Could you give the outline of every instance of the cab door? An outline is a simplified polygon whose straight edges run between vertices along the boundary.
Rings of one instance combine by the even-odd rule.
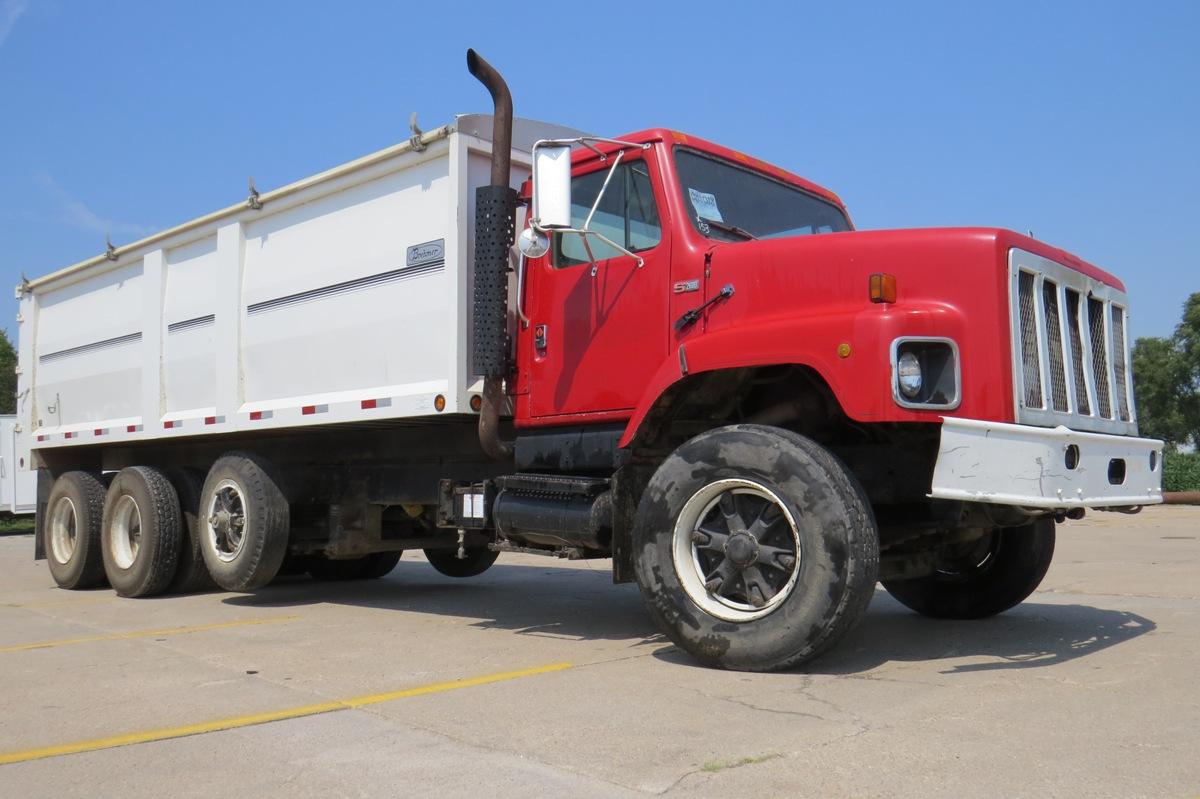
[[[584,413],[632,410],[667,351],[670,253],[669,228],[662,220],[661,180],[650,151],[627,154],[615,170],[589,226],[643,258],[644,264],[589,236],[594,265],[580,235],[567,233],[553,235],[551,253],[530,265],[528,328],[521,333],[521,360],[528,370],[529,416],[545,420]],[[581,167],[572,180],[572,226],[581,228],[611,168],[611,159]]]

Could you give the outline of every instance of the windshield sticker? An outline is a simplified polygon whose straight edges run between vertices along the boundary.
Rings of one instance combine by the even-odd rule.
[[[691,201],[697,213],[701,218],[719,222],[724,221],[718,207],[716,198],[714,194],[702,192],[689,188],[689,193]]]

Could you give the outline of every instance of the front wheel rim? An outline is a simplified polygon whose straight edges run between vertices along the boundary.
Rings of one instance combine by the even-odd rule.
[[[208,504],[205,523],[208,544],[218,559],[223,562],[231,562],[236,559],[243,549],[248,518],[242,491],[239,485],[232,480],[226,479],[218,483]]]
[[[717,618],[733,622],[747,622],[763,617],[780,607],[792,593],[798,580],[801,558],[799,532],[792,512],[779,496],[762,484],[746,479],[724,479],[705,485],[687,501],[677,518],[673,534],[673,562],[684,592],[700,609]]]
[[[55,502],[51,511],[49,520],[50,528],[50,552],[55,561],[62,565],[66,565],[74,555],[78,540],[78,526],[76,509],[72,500],[66,496],[62,496]]]
[[[139,506],[132,496],[125,494],[119,497],[113,508],[110,526],[110,550],[115,565],[122,570],[128,570],[133,564],[139,551],[142,528],[142,520]]]

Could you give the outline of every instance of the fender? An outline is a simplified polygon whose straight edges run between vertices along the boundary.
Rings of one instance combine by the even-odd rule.
[[[959,347],[964,385],[962,404],[949,415],[1003,419],[1011,417],[1011,378],[996,358],[991,335],[968,326],[965,313],[953,305],[932,302],[895,307],[878,305],[837,310],[827,314],[743,320],[738,324],[688,337],[676,345],[657,370],[638,403],[618,446],[629,447],[660,398],[685,377],[715,370],[795,364],[813,369],[827,384],[848,417],[861,422],[939,422],[946,410],[922,411],[902,408],[893,402],[891,388],[890,344],[898,336],[933,336],[954,338]],[[971,376],[988,377],[987,385],[972,386]],[[988,361],[969,369],[973,357]],[[713,318],[721,314],[720,305],[708,311]]]

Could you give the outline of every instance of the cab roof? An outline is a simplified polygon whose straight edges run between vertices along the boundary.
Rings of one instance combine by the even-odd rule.
[[[697,136],[666,128],[652,128],[616,137],[622,141],[638,144],[663,142],[672,146],[677,145],[685,146],[711,154],[733,162],[737,162],[786,182],[794,185],[834,203],[844,210],[844,204],[836,193],[796,174],[754,157]],[[598,143],[597,148],[603,151],[615,150],[617,146]]]

